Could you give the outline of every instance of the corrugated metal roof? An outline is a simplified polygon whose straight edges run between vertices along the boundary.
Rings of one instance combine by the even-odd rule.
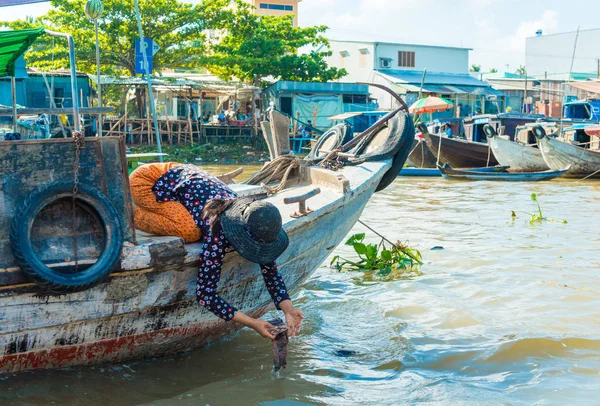
[[[588,92],[600,94],[600,81],[583,81],[579,82],[571,82],[568,84],[572,87],[574,87]]]
[[[489,84],[473,77],[467,73],[462,74],[454,73],[432,72],[428,71],[425,76],[425,88],[428,85],[435,85],[466,86],[473,86],[488,87]],[[404,83],[416,85],[420,85],[424,71],[416,70],[383,70],[377,72],[386,77],[391,81],[401,85]]]
[[[147,84],[146,80],[139,77],[123,77],[101,76],[100,81],[101,85],[117,85],[132,86],[145,85]],[[183,79],[171,79],[167,80],[156,78],[152,78],[152,84],[156,86],[166,86],[187,87],[198,88],[198,84],[195,82]],[[97,79],[95,75],[88,75],[91,80],[95,83],[97,83]]]
[[[269,87],[270,92],[271,91],[297,93],[322,93],[345,94],[352,94],[369,95],[369,89],[367,85],[365,85],[354,83],[332,82],[307,82],[285,81],[279,81]]]

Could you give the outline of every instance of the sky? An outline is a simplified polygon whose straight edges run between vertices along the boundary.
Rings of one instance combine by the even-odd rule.
[[[302,0],[299,9],[299,22],[300,26],[323,25],[329,26],[328,37],[334,39],[380,41],[453,46],[472,48],[470,63],[482,66],[484,72],[492,68],[513,72],[521,65],[525,65],[525,38],[533,36],[538,29],[542,29],[544,34],[548,34],[588,29],[600,28],[600,0],[383,0]],[[2,8],[2,19],[17,19],[30,15],[35,16],[44,14],[50,8],[48,3]]]

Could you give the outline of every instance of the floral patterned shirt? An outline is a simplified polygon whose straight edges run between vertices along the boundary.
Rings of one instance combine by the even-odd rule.
[[[195,165],[181,165],[172,168],[156,181],[152,189],[156,196],[158,202],[177,201],[185,206],[202,232],[203,256],[197,277],[196,292],[196,297],[199,304],[205,307],[224,320],[230,321],[238,310],[222,299],[217,290],[225,254],[234,250],[221,230],[217,235],[212,235],[208,221],[202,219],[202,211],[207,201],[214,198],[227,199],[234,199],[238,196],[221,181],[206,172],[199,170]],[[274,303],[278,309],[281,302],[289,299],[286,286],[274,262],[270,264],[261,264],[261,271],[268,291]]]

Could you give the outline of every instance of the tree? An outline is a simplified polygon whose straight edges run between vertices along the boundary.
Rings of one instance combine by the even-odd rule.
[[[205,51],[204,20],[198,17],[198,7],[175,0],[139,0],[145,37],[152,38],[160,44],[161,49],[153,58],[154,71],[170,68],[197,67],[201,56]],[[99,40],[101,48],[101,70],[103,74],[135,76],[135,55],[134,40],[139,37],[134,9],[133,0],[103,0],[104,14],[99,21]],[[34,20],[29,19],[0,23],[13,29],[21,29],[42,26],[55,31],[70,33],[73,37],[76,49],[77,69],[87,73],[95,73],[95,57],[94,24],[84,15],[84,7],[86,0],[51,0],[52,9],[45,15]],[[26,55],[28,65],[44,69],[69,68],[67,41],[42,36]],[[137,92],[138,110],[143,116],[143,91]]]
[[[472,72],[480,72],[481,70],[481,65],[472,65],[469,70]]]
[[[307,81],[326,81],[338,79],[347,74],[346,70],[328,66],[324,58],[331,55],[328,40],[322,35],[328,28],[324,26],[319,26],[302,28],[294,27],[292,16],[257,16],[249,5],[241,0],[235,0],[235,8],[228,7],[230,0],[206,0],[200,5],[209,28],[223,31],[223,36],[220,42],[210,45],[210,51],[203,64],[214,74],[225,80],[236,78],[244,82],[259,85],[267,77],[284,80]],[[305,53],[298,51],[309,48]]]
[[[489,72],[492,73],[496,73],[499,71],[495,68],[491,68]]]
[[[517,74],[522,77],[527,75],[526,67],[522,65],[516,70],[516,74]]]

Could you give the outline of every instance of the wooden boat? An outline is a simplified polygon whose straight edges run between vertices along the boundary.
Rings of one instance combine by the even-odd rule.
[[[106,278],[87,290],[50,296],[24,274],[11,253],[10,227],[12,219],[27,196],[51,180],[72,179],[75,147],[73,139],[5,142],[0,144],[0,172],[4,181],[0,186],[0,227],[3,236],[0,240],[0,372],[7,372],[117,362],[156,357],[192,350],[234,334],[241,326],[221,321],[195,302],[195,278],[203,253],[201,244],[185,244],[181,238],[152,236],[135,230],[132,221],[124,143],[117,137],[87,138],[81,154],[81,189],[94,187],[106,195],[118,214],[115,225],[122,226],[124,243],[116,267]],[[390,175],[389,169],[405,162],[414,134],[412,126],[399,137],[393,138],[389,127],[379,123],[370,142],[363,143],[354,150],[357,163],[334,171],[315,165],[306,165],[292,171],[283,191],[268,197],[263,186],[231,185],[240,196],[264,197],[280,210],[291,245],[278,260],[278,266],[290,290],[297,290],[319,266],[354,226],[372,195]],[[106,229],[92,208],[77,200],[76,229],[71,221],[72,195],[65,194],[51,212],[40,211],[31,226],[38,254],[46,267],[73,269],[73,238],[77,238],[79,249],[78,261],[81,272],[102,256],[108,241],[103,233]],[[221,295],[242,311],[254,317],[262,316],[272,304],[257,266],[235,253],[226,256],[219,288]],[[386,145],[386,139],[394,139],[400,147],[388,146],[392,156],[379,159],[374,154]],[[361,148],[371,154],[369,159],[361,160]],[[302,211],[303,204],[307,204],[311,210]]]
[[[440,177],[441,175],[440,171],[435,168],[423,168],[405,167],[400,172],[399,176],[412,177]]]
[[[428,147],[434,156],[438,157],[439,150],[439,161],[441,164],[448,163],[453,167],[462,168],[472,168],[494,166],[499,164],[488,144],[457,139],[451,139],[440,135],[428,134],[424,134]]]
[[[535,172],[546,171],[550,169],[544,160],[541,152],[536,145],[526,145],[516,141],[511,141],[500,136],[490,127],[485,127],[489,144],[495,157],[501,165],[509,166],[511,171],[520,172]]]
[[[482,181],[498,181],[521,182],[528,182],[550,180],[564,175],[567,171],[566,169],[557,171],[551,170],[539,172],[478,172],[474,170],[470,171],[466,171],[453,169],[448,165],[438,167],[443,177],[448,180],[459,180]]]
[[[429,168],[436,169],[436,165],[437,159],[431,152],[427,146],[426,141],[420,138],[415,138],[413,143],[411,152],[408,158],[407,163],[417,168]]]
[[[539,127],[533,130],[535,135],[538,139],[538,143],[544,159],[547,164],[551,169],[556,170],[568,169],[566,176],[579,178],[591,175],[595,177],[600,177],[600,150],[592,150],[576,145],[561,141],[552,136],[548,136],[543,128]]]

